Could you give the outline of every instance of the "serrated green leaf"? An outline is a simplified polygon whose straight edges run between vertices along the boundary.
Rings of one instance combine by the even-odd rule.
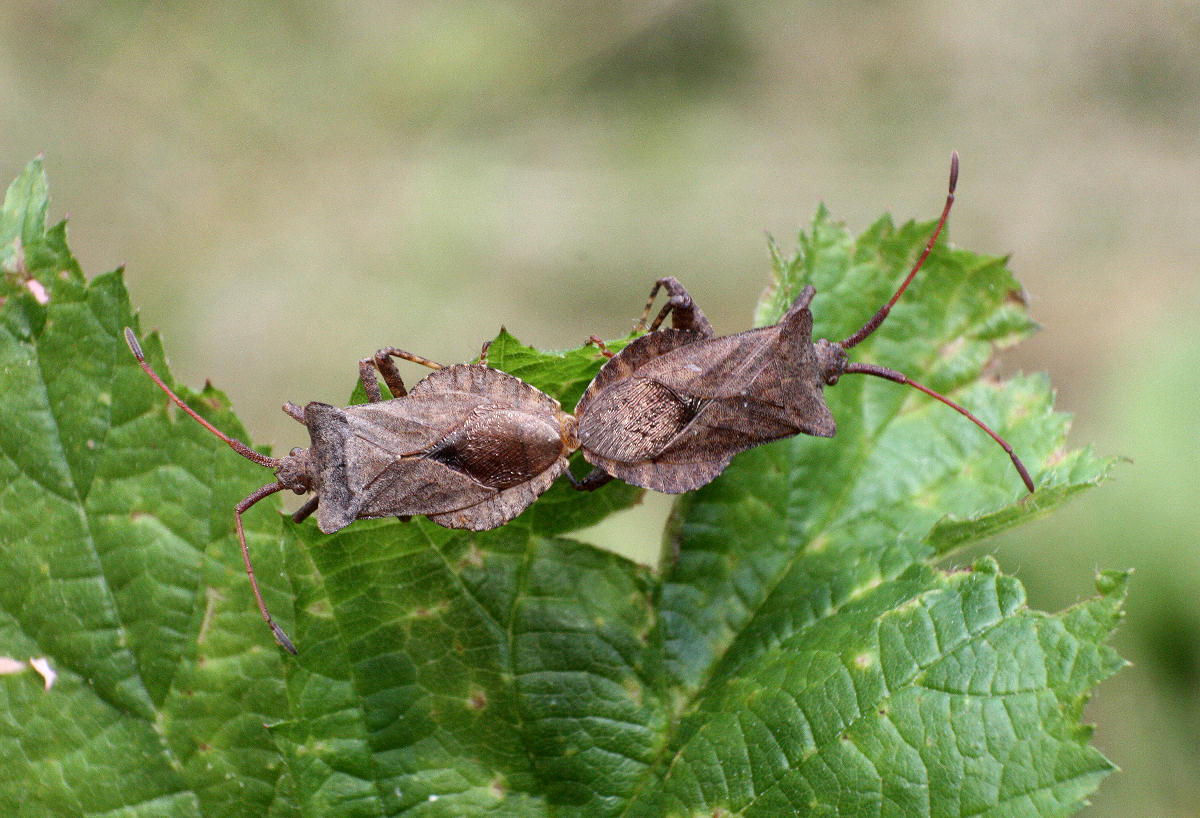
[[[302,718],[274,727],[288,753],[308,774],[296,777],[302,793],[313,793],[314,809],[332,782],[343,782],[337,790],[356,792],[391,815],[436,801],[441,814],[538,814],[528,800],[532,794],[581,807],[581,814],[610,814],[651,762],[665,724],[665,709],[647,689],[643,641],[651,623],[649,578],[645,570],[581,544],[531,536],[506,528],[474,536],[415,520],[408,525],[366,524],[326,538],[303,526],[294,532],[309,544],[293,634],[305,648],[289,671],[289,690]],[[332,744],[315,726],[329,718],[343,740]],[[345,784],[349,769],[362,787]],[[306,560],[297,548],[291,561]],[[313,699],[312,689],[331,692]]]
[[[1085,690],[1078,681],[1107,678],[1120,664],[1107,649],[1096,650],[1095,640],[1115,626],[1124,583],[1109,583],[1103,595],[1056,618],[1027,611],[1021,586],[986,559],[971,571],[947,575],[917,565],[895,579],[862,587],[836,610],[816,616],[770,647],[756,646],[754,658],[710,684],[691,705],[674,737],[663,775],[644,791],[629,814],[652,816],[708,814],[768,815],[799,814],[899,815],[1064,814],[1078,808],[1112,765],[1081,739],[1075,724]]]
[[[425,521],[360,521],[331,537],[277,515],[270,497],[245,515],[248,541],[267,604],[301,649],[295,658],[275,647],[252,598],[233,531],[232,506],[271,477],[172,408],[130,357],[120,330],[135,323],[119,271],[85,282],[66,246],[64,225],[46,228],[46,184],[37,161],[10,187],[0,224],[6,238],[0,328],[0,657],[46,657],[60,676],[49,690],[32,670],[0,677],[0,798],[23,814],[222,815],[1060,815],[1078,808],[1112,766],[1088,744],[1080,713],[1091,688],[1122,665],[1105,641],[1119,620],[1127,575],[1103,574],[1098,596],[1055,616],[1028,610],[1021,586],[989,559],[950,574],[929,565],[947,550],[1044,513],[1104,476],[1111,462],[1065,446],[1066,418],[1053,413],[1049,383],[1043,376],[980,380],[994,350],[1033,331],[1003,260],[939,246],[905,298],[853,358],[889,365],[950,394],[1007,437],[1031,468],[1040,490],[1027,498],[1002,451],[965,419],[912,389],[850,375],[826,391],[840,430],[834,439],[796,438],[740,454],[717,482],[682,499],[672,519],[662,575],[566,537],[635,502],[640,491],[616,482],[584,495],[560,481],[514,522],[482,535],[444,529]],[[770,246],[781,279],[760,310],[760,321],[773,321],[807,282],[815,284],[817,333],[837,340],[855,331],[892,292],[933,226],[879,221],[856,240],[822,210],[794,257]],[[572,406],[604,359],[594,347],[544,354],[501,332],[488,350],[489,361]],[[219,428],[246,439],[219,391],[180,393]],[[170,381],[158,337],[145,340],[147,359]],[[46,284],[48,304],[29,280]]]

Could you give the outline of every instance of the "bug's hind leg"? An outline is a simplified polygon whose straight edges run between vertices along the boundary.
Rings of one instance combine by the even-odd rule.
[[[371,359],[364,359],[360,364],[360,372],[369,397],[373,394],[367,385],[365,373],[369,371],[372,364],[377,369],[394,397],[402,397],[407,395],[407,390],[394,359],[398,358],[422,365],[436,370],[444,368],[441,364],[410,352],[389,346],[379,349]],[[379,394],[378,384],[374,382],[375,394]],[[370,373],[370,381],[375,382],[374,373]],[[371,398],[373,402],[381,398]]]
[[[672,321],[672,326],[676,329],[697,331],[706,337],[713,337],[715,333],[709,321],[680,282],[674,277],[663,277],[656,281],[647,300],[642,316],[637,325],[637,329],[645,328],[656,296],[661,288],[669,295],[667,301],[648,328],[650,332],[655,331],[670,314]]]
[[[369,402],[374,403],[383,401],[382,393],[376,375],[375,363],[373,358],[365,358],[358,361],[360,380]],[[407,393],[403,390],[401,396]]]
[[[576,490],[589,492],[597,489],[614,479],[612,475],[599,466],[595,466],[592,471],[581,480],[575,477],[569,468],[565,472],[572,485]]]

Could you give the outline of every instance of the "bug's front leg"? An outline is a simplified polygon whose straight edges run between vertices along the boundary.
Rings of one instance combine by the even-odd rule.
[[[299,508],[292,514],[292,520],[296,523],[301,523],[315,512],[319,504],[319,496],[313,495]]]

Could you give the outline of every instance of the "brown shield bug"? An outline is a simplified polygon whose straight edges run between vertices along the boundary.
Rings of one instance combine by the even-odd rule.
[[[275,471],[276,481],[259,488],[237,504],[234,511],[236,533],[259,609],[280,644],[293,655],[297,650],[268,612],[254,575],[242,523],[242,514],[263,498],[282,490],[314,494],[292,517],[297,523],[316,511],[319,530],[334,533],[357,519],[423,515],[441,526],[479,531],[496,528],[520,514],[567,469],[568,457],[578,446],[574,416],[563,412],[558,402],[520,379],[486,365],[486,345],[479,364],[444,366],[391,346],[360,362],[360,376],[369,403],[342,408],[312,401],[302,408],[286,403],[283,410],[307,427],[312,445],[307,449],[296,448],[283,458],[268,457],[227,436],[195,412],[167,386],[147,362],[132,329],[125,328],[125,338],[143,370],[175,404],[245,458]],[[435,369],[407,391],[393,358],[408,360]],[[375,375],[376,368],[395,397],[385,401]]]
[[[873,375],[916,388],[965,416],[993,438],[1009,455],[1028,491],[1035,491],[1029,472],[1006,441],[961,405],[890,368],[848,361],[846,353],[878,328],[926,260],[950,213],[958,174],[958,155],[952,154],[949,191],[940,220],[920,257],[893,296],[863,327],[843,341],[812,340],[813,317],[809,307],[816,290],[807,285],[778,324],[717,338],[708,321],[676,278],[664,278],[655,283],[639,326],[644,326],[657,291],[664,288],[669,299],[645,333],[605,363],[577,405],[578,435],[583,456],[597,468],[576,486],[592,490],[614,476],[634,485],[669,493],[685,492],[705,485],[723,471],[735,454],[758,445],[798,434],[832,437],[837,427],[823,396],[823,387],[835,385],[843,374]],[[658,329],[669,313],[674,328]]]

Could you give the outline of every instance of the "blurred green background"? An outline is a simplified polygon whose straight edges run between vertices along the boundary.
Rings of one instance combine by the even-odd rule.
[[[1119,648],[1135,665],[1101,687],[1089,710],[1099,747],[1126,771],[1106,781],[1088,815],[1200,815],[1200,446],[1194,429],[1200,396],[1200,6],[1193,2],[1055,3],[751,2],[206,3],[6,3],[0,15],[0,174],[7,182],[38,152],[46,152],[56,219],[71,211],[71,246],[90,275],[124,264],[144,328],[162,329],[176,377],[197,387],[208,377],[229,393],[255,439],[282,451],[305,442],[303,430],[277,410],[283,400],[344,402],[360,356],[391,343],[449,363],[471,358],[502,323],[528,344],[573,347],[593,332],[613,338],[628,331],[655,276],[680,276],[723,333],[745,328],[769,272],[764,230],[788,249],[820,201],[857,231],[887,209],[899,220],[934,218],[941,205],[950,150],[959,149],[963,165],[950,239],[977,252],[1008,253],[1044,331],[1002,358],[1002,371],[1049,370],[1062,408],[1076,415],[1072,442],[1130,458],[1111,482],[1055,516],[986,545],[1026,583],[1033,607],[1056,609],[1091,593],[1095,568],[1137,568]],[[653,499],[595,534],[598,541],[644,557],[656,549],[665,503]]]

